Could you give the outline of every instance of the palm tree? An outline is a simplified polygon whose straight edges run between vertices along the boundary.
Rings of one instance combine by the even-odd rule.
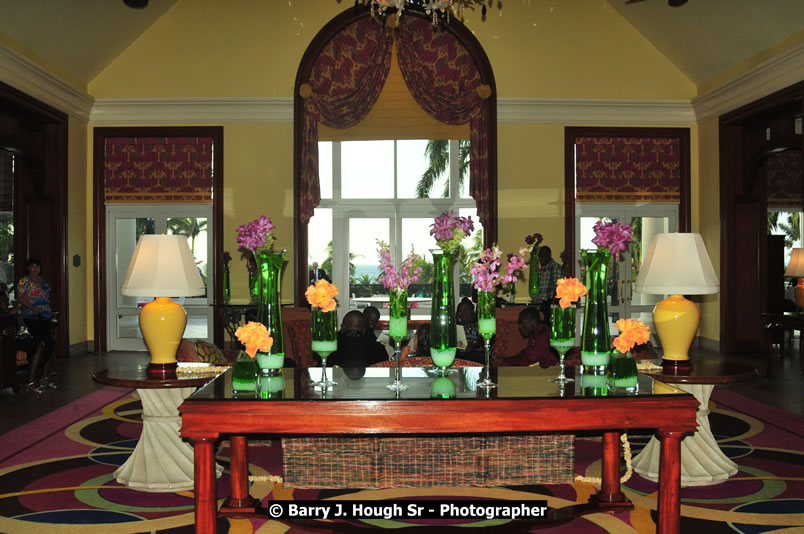
[[[191,251],[195,252],[195,239],[201,232],[207,230],[207,219],[203,218],[199,219],[200,218],[172,218],[168,219],[167,224],[169,234],[174,235],[184,235],[190,238],[190,245]]]
[[[472,266],[477,260],[480,253],[484,248],[483,239],[483,233],[482,228],[473,233],[471,244],[466,248],[462,243],[459,249],[460,283],[468,283],[472,282],[472,276],[469,271]]]
[[[424,155],[429,160],[429,166],[423,174],[416,187],[416,198],[430,198],[432,190],[437,180],[443,176],[448,171],[449,159],[449,140],[429,140],[426,146]],[[463,184],[469,167],[470,141],[462,138],[459,142],[459,189]],[[449,181],[447,179],[441,198],[449,198]]]
[[[333,271],[332,253],[333,247],[333,243],[331,239],[327,245],[326,250],[327,254],[327,258],[322,262],[321,267],[327,273],[332,277]],[[353,253],[349,253],[349,275],[350,279],[355,276],[356,268],[354,261],[356,259],[357,255]]]
[[[801,212],[784,213],[787,215],[787,223],[780,219],[780,215],[784,212],[774,211],[768,211],[768,234],[774,231],[781,230],[784,234],[785,249],[789,249],[793,248],[795,242],[801,238]]]
[[[376,281],[374,278],[367,274],[363,274],[353,280],[352,283],[354,285],[366,285],[366,286],[374,284]]]

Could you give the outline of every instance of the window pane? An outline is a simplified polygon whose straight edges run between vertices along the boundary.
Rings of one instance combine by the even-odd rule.
[[[320,264],[318,268],[323,268],[330,277],[332,273],[332,241],[333,237],[332,224],[333,210],[329,208],[315,208],[313,217],[310,220],[308,226],[308,271],[313,262]]]
[[[483,230],[477,216],[477,212],[476,208],[462,208],[458,210],[459,216],[464,217],[470,216],[474,224],[474,229],[471,235],[463,239],[461,243],[461,253],[459,269],[460,287],[460,296],[472,297],[472,276],[469,271],[472,265],[476,260],[479,254],[483,249]]]
[[[390,218],[350,218],[349,223],[349,257],[350,283],[349,294],[352,298],[367,299],[383,293],[387,293],[385,289],[377,285],[376,280],[379,273],[379,261],[377,253],[377,240],[389,242],[390,238]],[[361,307],[374,302],[371,300],[364,300],[353,303],[351,307]]]
[[[445,140],[398,140],[397,145],[397,198],[448,198],[449,194],[448,182],[449,172],[449,143]]]
[[[187,237],[189,246],[205,288],[208,286],[208,260],[207,258],[208,246],[207,240],[208,236],[208,222],[206,217],[179,217],[179,218],[167,218],[167,235],[183,235]],[[205,299],[205,297],[188,297],[186,302],[198,303],[200,299]]]
[[[369,198],[379,198],[388,199],[393,198],[394,168],[394,142],[390,140],[384,141],[357,141],[341,142],[341,197],[350,199]]]
[[[333,198],[332,155],[333,142],[318,142],[319,158],[319,168],[320,194],[322,199],[329,199]]]
[[[459,174],[461,177],[459,180],[459,197],[463,199],[471,198],[469,191],[470,174],[469,171],[470,155],[469,140],[461,139],[463,140],[459,140]]]

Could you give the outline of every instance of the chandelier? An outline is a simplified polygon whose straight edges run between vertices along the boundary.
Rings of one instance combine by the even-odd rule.
[[[398,25],[399,20],[405,9],[423,12],[432,18],[433,25],[442,24],[447,24],[451,15],[456,16],[463,22],[466,9],[473,10],[479,5],[483,22],[486,18],[487,7],[493,7],[495,0],[355,0],[355,4],[370,5],[372,16],[376,14],[385,19],[388,14],[397,14],[391,19],[394,26]],[[497,9],[502,9],[502,0],[496,0]]]

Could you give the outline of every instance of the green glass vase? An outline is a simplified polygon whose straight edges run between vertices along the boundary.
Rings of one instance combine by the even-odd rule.
[[[338,383],[327,379],[326,362],[328,356],[333,352],[337,350],[337,314],[334,310],[327,312],[316,306],[312,306],[311,311],[312,328],[311,335],[311,349],[321,357],[322,363],[322,379],[313,383],[314,387],[321,389],[326,389]]]
[[[223,267],[222,276],[223,295],[223,299],[224,303],[229,303],[231,299],[230,280],[230,272],[228,263],[224,263]]]
[[[232,393],[235,395],[241,395],[244,393],[254,393],[257,388],[257,372],[256,361],[245,352],[241,351],[234,363],[232,373]]]
[[[451,366],[455,359],[457,348],[457,333],[455,311],[454,265],[457,251],[444,252],[440,249],[431,250],[434,263],[433,288],[430,329],[431,339],[431,356],[434,364],[442,374]]]
[[[273,376],[261,377],[259,381],[258,395],[260,399],[281,399],[284,395],[284,376],[281,374]]]
[[[564,360],[565,355],[568,350],[575,346],[576,334],[575,322],[576,316],[575,306],[573,305],[563,308],[558,304],[551,304],[551,320],[550,325],[551,329],[550,344],[559,354],[559,361],[560,369],[558,377],[549,379],[561,385],[574,381],[574,379],[566,377],[565,373]]]
[[[617,351],[613,351],[609,364],[608,371],[608,386],[611,391],[622,391],[628,393],[636,393],[638,390],[638,372],[635,359],[630,351],[624,354]]]
[[[532,250],[530,255],[529,268],[528,291],[532,303],[538,304],[541,302],[540,295],[540,285],[541,267],[539,261],[539,246],[535,245]]]
[[[386,386],[393,391],[399,391],[407,389],[407,385],[402,383],[401,376],[401,364],[400,360],[401,352],[401,342],[407,335],[408,303],[408,294],[407,290],[397,289],[391,289],[389,296],[389,336],[394,340],[394,358],[395,362],[394,371],[394,381]]]
[[[485,376],[483,380],[478,381],[477,387],[484,388],[493,388],[497,386],[491,379],[490,375],[491,357],[490,342],[492,337],[496,332],[496,293],[492,291],[478,291],[477,315],[478,323],[478,333],[484,338],[485,368],[484,372]]]
[[[610,359],[611,347],[607,306],[607,288],[610,254],[608,248],[593,250],[581,250],[581,256],[585,270],[585,284],[587,288],[581,344],[581,359],[585,373],[594,374],[605,374]]]
[[[281,271],[284,264],[287,251],[284,250],[278,253],[255,253],[254,255],[257,265],[257,286],[258,290],[257,307],[257,320],[265,325],[273,339],[273,344],[270,350],[270,355],[284,357],[285,353],[282,324],[280,292],[281,288]]]

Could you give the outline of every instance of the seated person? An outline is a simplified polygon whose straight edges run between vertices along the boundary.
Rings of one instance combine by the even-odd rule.
[[[458,346],[457,358],[464,359],[480,363],[485,363],[484,341],[478,332],[478,324],[474,304],[469,298],[464,297],[459,304],[456,311],[456,320],[457,324],[463,326],[467,343],[465,347]]]
[[[362,312],[358,310],[352,310],[344,316],[338,336],[338,349],[327,358],[328,366],[353,367],[367,367],[389,359],[383,345],[365,335],[366,327],[366,320]]]
[[[372,340],[377,340],[380,332],[376,331],[376,326],[380,318],[380,312],[376,307],[369,305],[364,308],[362,312],[366,320],[366,335],[371,337]]]
[[[549,345],[550,333],[546,325],[541,321],[539,309],[529,305],[521,311],[518,317],[518,327],[521,336],[527,340],[527,346],[519,354],[502,359],[501,365],[508,366],[529,366],[537,363],[543,368],[558,364],[558,358]]]
[[[415,335],[409,344],[403,347],[400,357],[430,357],[430,323],[419,324],[416,330]]]

